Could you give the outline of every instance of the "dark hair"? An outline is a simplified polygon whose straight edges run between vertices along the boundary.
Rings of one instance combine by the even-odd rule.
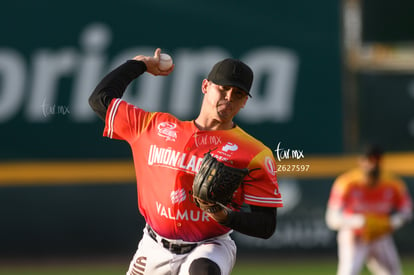
[[[382,148],[379,144],[369,144],[367,145],[366,145],[363,151],[363,155],[366,157],[372,157],[379,158],[382,156],[384,152]]]

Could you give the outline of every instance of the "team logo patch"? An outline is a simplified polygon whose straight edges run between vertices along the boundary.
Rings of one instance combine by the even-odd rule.
[[[170,195],[171,201],[174,204],[182,202],[186,199],[186,193],[183,187],[182,189],[174,191],[172,191]]]
[[[265,166],[267,170],[271,175],[275,176],[276,174],[276,166],[274,162],[271,157],[266,157],[265,160]]]
[[[222,151],[226,152],[231,151],[236,151],[238,150],[238,146],[239,145],[235,144],[228,142],[227,144],[222,147]]]
[[[175,141],[177,138],[177,133],[174,129],[178,126],[174,123],[170,122],[163,122],[159,124],[158,125],[158,135],[165,138],[167,142],[168,141]]]

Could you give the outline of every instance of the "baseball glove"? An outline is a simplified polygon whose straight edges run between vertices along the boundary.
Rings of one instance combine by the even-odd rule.
[[[192,193],[194,200],[198,207],[207,212],[214,213],[220,210],[231,202],[234,193],[243,181],[243,179],[250,171],[246,168],[242,169],[230,167],[219,161],[208,152],[205,154],[199,170],[194,179],[192,189]]]
[[[386,215],[370,214],[366,214],[365,217],[365,223],[362,230],[361,234],[361,238],[365,241],[367,242],[371,242],[378,239],[383,236],[392,232],[392,228],[391,226],[389,217]]]

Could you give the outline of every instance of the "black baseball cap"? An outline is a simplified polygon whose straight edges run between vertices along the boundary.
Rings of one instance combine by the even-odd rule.
[[[241,61],[237,59],[227,58],[215,64],[212,69],[208,75],[207,79],[218,85],[227,86],[233,86],[239,88],[245,92],[251,97],[250,90],[253,80],[253,72],[250,67]]]

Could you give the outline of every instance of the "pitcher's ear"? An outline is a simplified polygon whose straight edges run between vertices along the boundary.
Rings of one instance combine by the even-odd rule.
[[[204,95],[207,91],[207,88],[210,82],[208,81],[210,80],[204,79],[202,82],[201,87],[202,92]]]

